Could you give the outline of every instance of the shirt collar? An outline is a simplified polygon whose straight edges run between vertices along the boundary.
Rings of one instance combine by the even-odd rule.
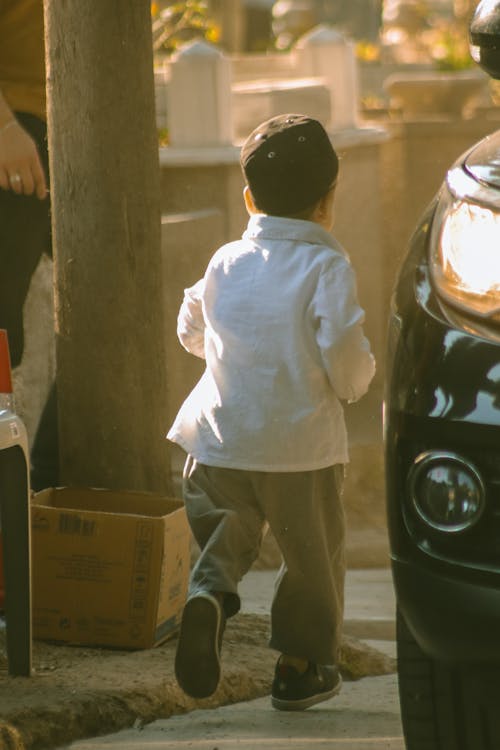
[[[301,241],[316,244],[326,245],[339,252],[340,248],[334,237],[316,222],[259,214],[251,214],[246,230],[243,235],[243,239],[264,239]]]

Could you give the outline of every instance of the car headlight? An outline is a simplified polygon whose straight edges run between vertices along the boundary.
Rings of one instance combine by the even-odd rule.
[[[486,204],[492,193],[468,176],[460,166],[448,173],[447,183],[441,192],[433,222],[430,250],[430,264],[433,280],[439,294],[444,300],[468,314],[500,322],[500,208]]]
[[[409,475],[409,493],[412,504],[419,517],[429,526],[439,531],[451,533],[463,532],[473,527],[482,516],[485,506],[485,491],[483,482],[478,471],[474,466],[458,455],[450,452],[425,452],[417,457]]]

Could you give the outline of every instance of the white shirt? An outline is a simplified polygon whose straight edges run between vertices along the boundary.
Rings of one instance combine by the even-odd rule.
[[[355,277],[347,255],[329,233],[316,223],[257,214],[251,217],[242,239],[222,246],[212,257],[203,279],[186,291],[178,320],[178,336],[185,349],[206,360],[205,372],[182,406],[167,436],[203,464],[257,471],[308,471],[348,461],[347,433],[340,399],[355,401],[365,393],[374,374],[375,363],[362,328],[364,313],[357,301]]]

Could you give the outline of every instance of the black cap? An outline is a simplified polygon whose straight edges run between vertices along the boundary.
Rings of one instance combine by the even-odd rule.
[[[295,214],[315,204],[334,185],[338,172],[338,158],[333,148],[328,135],[319,121],[300,114],[283,114],[275,117],[263,123],[253,131],[242,146],[240,160],[243,172],[257,208],[267,214],[285,216]]]

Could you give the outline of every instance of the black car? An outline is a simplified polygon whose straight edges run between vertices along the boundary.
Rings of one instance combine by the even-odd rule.
[[[401,712],[407,750],[500,750],[500,130],[475,145],[452,166],[439,193],[423,217],[413,237],[393,294],[389,330],[388,373],[384,420],[386,447],[387,506],[393,575],[397,604],[397,647]],[[494,77],[500,77],[500,0],[481,0],[471,26],[471,49],[479,64]]]

